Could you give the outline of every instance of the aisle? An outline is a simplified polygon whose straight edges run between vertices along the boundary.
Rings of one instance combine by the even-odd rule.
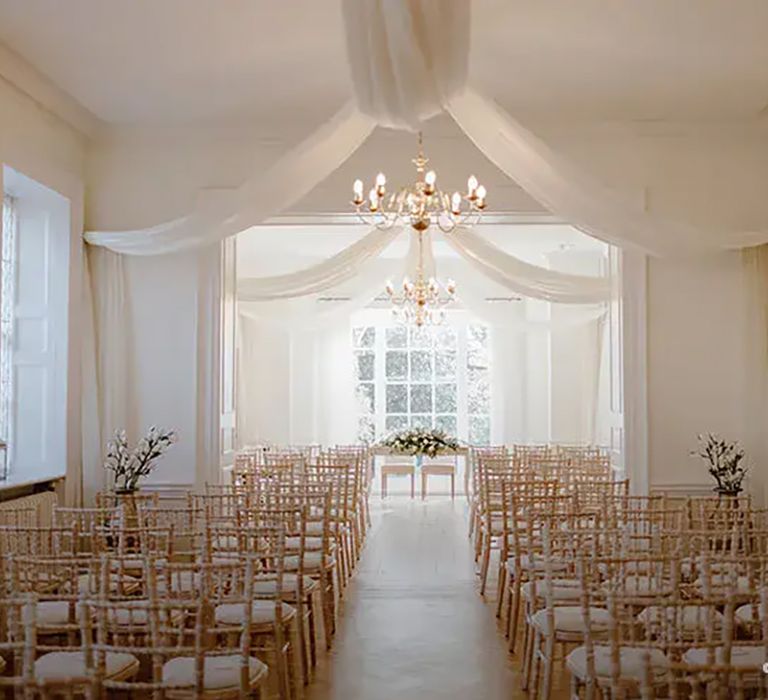
[[[475,699],[490,700],[515,698],[519,685],[496,627],[493,613],[481,601],[474,586],[473,567],[467,536],[464,499],[420,501],[392,497],[384,505],[374,504],[375,524],[354,581],[347,591],[336,645],[310,687],[309,700],[460,700]]]

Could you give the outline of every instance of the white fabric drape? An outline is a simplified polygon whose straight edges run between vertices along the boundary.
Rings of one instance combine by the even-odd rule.
[[[238,281],[238,298],[242,301],[260,301],[298,297],[319,293],[342,284],[359,274],[361,266],[381,254],[392,241],[402,233],[402,227],[393,227],[386,230],[374,228],[362,238],[330,258],[316,265],[294,272],[273,277],[245,278]]]
[[[86,320],[84,330],[83,380],[84,386],[83,429],[84,442],[83,459],[83,502],[90,503],[96,493],[106,485],[102,451],[106,440],[118,429],[133,429],[129,413],[130,361],[130,320],[128,310],[124,257],[103,248],[87,247],[85,293],[92,303],[92,316]]]
[[[278,213],[303,197],[335,170],[364,142],[375,126],[374,122],[350,103],[343,108],[327,123],[285,154],[270,168],[256,172],[234,191],[202,191],[195,211],[186,216],[148,229],[117,232],[87,232],[85,238],[89,244],[105,247],[115,252],[132,255],[154,255],[178,252],[209,245],[248,228]]]
[[[357,276],[351,281],[326,290],[322,300],[315,296],[287,301],[272,301],[256,302],[239,299],[239,308],[242,315],[291,330],[299,328],[314,329],[326,327],[345,320],[354,312],[366,306],[383,292],[386,280],[402,278],[405,271],[403,260],[398,258],[378,258],[361,267]]]
[[[551,302],[577,304],[602,302],[609,300],[611,293],[611,283],[609,278],[573,275],[532,265],[512,255],[506,253],[469,229],[463,228],[443,235],[451,247],[486,276],[516,293]]]
[[[621,246],[629,246],[654,255],[696,254],[717,249],[745,247],[768,241],[768,230],[748,233],[700,231],[684,223],[660,219],[596,180],[551,148],[492,102],[470,88],[451,99],[446,108],[460,127],[485,156],[548,210],[565,221],[602,240]]]
[[[343,0],[343,11],[349,64],[357,105],[361,111],[375,119],[380,126],[419,130],[422,122],[440,113],[448,100],[465,86],[468,62],[470,25],[470,3],[465,0]]]

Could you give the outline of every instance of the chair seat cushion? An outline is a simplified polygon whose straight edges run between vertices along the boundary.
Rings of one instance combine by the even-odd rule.
[[[123,593],[131,593],[136,591],[142,583],[137,579],[127,575],[109,574],[109,586],[110,592],[118,592],[122,586]],[[87,574],[83,574],[78,577],[78,591],[81,593],[98,593],[100,582],[97,576]]]
[[[579,601],[581,594],[581,590],[580,581],[572,579],[554,579],[552,582],[552,590],[554,601]],[[547,589],[545,581],[540,580],[536,582],[536,594],[539,601],[544,600],[547,594]],[[533,582],[529,582],[524,583],[521,589],[523,597],[527,600],[531,600],[533,592]]]
[[[556,632],[571,633],[583,633],[586,627],[581,606],[559,606],[554,608],[554,624]],[[607,610],[600,608],[590,608],[591,628],[598,631],[607,630],[610,622],[610,616]],[[540,610],[532,616],[532,625],[545,635],[551,635],[547,610]]]
[[[203,669],[203,685],[205,690],[214,691],[222,691],[228,689],[237,689],[240,684],[240,670],[243,657],[239,655],[228,655],[224,656],[208,656],[204,658]],[[162,672],[163,683],[181,688],[195,685],[195,659],[191,657],[177,657],[165,663]],[[250,687],[254,686],[267,676],[268,667],[258,659],[251,657],[248,660]]]
[[[34,664],[34,675],[39,682],[54,683],[73,681],[82,681],[88,677],[84,653],[80,651],[59,651],[45,654],[38,658]],[[105,656],[105,663],[106,677],[111,680],[125,680],[136,674],[139,669],[139,660],[129,653],[107,652]]]
[[[638,621],[652,630],[661,631],[661,627],[667,626],[662,624],[665,614],[668,625],[687,632],[705,632],[711,625],[716,630],[721,630],[723,622],[723,614],[716,610],[694,605],[686,605],[684,606],[650,606],[641,611],[637,617]]]
[[[735,610],[735,617],[738,623],[746,625],[761,622],[764,618],[765,612],[760,605],[745,604]]]
[[[763,665],[768,659],[764,647],[760,645],[734,645],[731,649],[731,665],[739,669],[755,669],[756,673],[761,671]],[[693,665],[705,665],[709,663],[709,650],[705,648],[694,648],[686,651],[683,655],[683,661]],[[716,647],[715,652],[716,663],[721,664],[725,663],[724,647]]]
[[[321,569],[323,557],[321,552],[304,552],[303,568],[305,572],[315,572]],[[286,571],[297,571],[299,564],[299,555],[288,555],[284,561],[284,567]],[[326,566],[329,567],[335,563],[333,556],[329,555],[326,558]]]
[[[622,646],[619,653],[620,675],[622,679],[642,680],[645,676],[645,658],[648,653],[651,669],[655,680],[663,680],[665,676],[669,665],[669,661],[662,651],[656,648],[649,648]],[[586,679],[588,675],[586,647],[582,646],[572,651],[566,658],[566,666],[574,676],[582,680]],[[612,671],[611,656],[611,647],[603,645],[595,645],[594,652],[595,673],[600,678],[609,679]]]
[[[721,592],[724,590],[730,590],[733,588],[731,575],[727,573],[717,573],[710,576],[710,585],[712,590],[716,592]],[[735,594],[749,594],[752,590],[749,577],[740,575],[735,577]],[[699,576],[696,581],[696,585],[699,590],[705,590],[705,577]]]
[[[529,555],[525,554],[520,557],[520,568],[523,570],[532,570],[543,572],[546,570],[545,561],[542,555],[535,556],[532,563]],[[553,571],[563,571],[569,568],[569,562],[563,559],[554,556],[551,560],[551,567]],[[514,575],[516,568],[516,562],[514,558],[507,559],[506,567],[508,571]]]
[[[65,600],[52,600],[50,601],[41,601],[37,603],[36,610],[37,624],[42,627],[55,627],[70,624],[78,624],[77,609],[76,603],[71,603]]]
[[[283,599],[290,599],[295,597],[298,582],[298,578],[296,574],[284,574],[282,584]],[[254,592],[258,595],[268,595],[273,594],[276,588],[276,581],[273,579],[263,579],[254,581]],[[303,576],[303,584],[304,594],[307,595],[315,591],[319,584],[315,580],[308,576]]]
[[[664,596],[671,595],[674,591],[674,586],[668,581],[664,580],[660,580],[656,577],[644,575],[627,575],[622,578],[620,587],[625,595],[641,598]],[[603,590],[607,591],[611,589],[612,585],[607,581],[603,586]]]
[[[215,623],[226,625],[242,625],[245,619],[246,613],[245,603],[220,604],[215,610]],[[251,604],[252,624],[257,625],[271,624],[275,621],[276,611],[275,601],[265,600],[256,600]],[[296,614],[296,609],[282,602],[282,615],[284,623],[290,621]]]
[[[164,594],[170,591],[176,593],[189,593],[199,589],[201,579],[200,574],[190,571],[181,571],[177,572],[171,572],[167,575],[158,576],[156,587],[158,593]]]
[[[320,536],[306,536],[305,538],[304,545],[305,551],[318,550],[322,549],[323,543],[323,538]],[[285,543],[286,550],[291,551],[297,551],[300,547],[300,536],[292,536],[286,538]]]

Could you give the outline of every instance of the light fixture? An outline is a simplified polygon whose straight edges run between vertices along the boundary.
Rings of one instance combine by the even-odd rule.
[[[385,286],[386,293],[393,306],[393,314],[398,321],[419,327],[442,324],[445,318],[444,309],[455,301],[456,283],[449,279],[444,285],[434,277],[427,278],[424,266],[424,235],[432,225],[447,233],[461,226],[473,225],[478,222],[486,205],[486,191],[474,175],[468,177],[466,193],[456,191],[449,196],[437,187],[437,176],[434,170],[425,170],[429,160],[424,156],[422,134],[418,133],[418,156],[412,160],[417,172],[416,182],[391,193],[387,192],[385,175],[379,172],[366,197],[364,182],[358,178],[353,185],[353,204],[358,216],[364,223],[382,229],[403,225],[410,227],[418,238],[418,258],[414,280],[405,277],[399,292],[390,281]]]
[[[434,224],[446,233],[460,226],[472,225],[478,222],[486,205],[486,190],[473,174],[468,178],[466,192],[455,191],[450,196],[437,187],[437,173],[433,170],[425,170],[429,160],[424,156],[422,136],[419,132],[419,149],[417,157],[412,160],[417,172],[416,183],[388,193],[386,176],[380,172],[366,196],[364,182],[360,178],[354,182],[352,203],[360,219],[366,224],[386,229],[396,225],[406,225],[417,231],[424,231]]]
[[[424,241],[424,230],[416,230],[414,235],[418,236],[418,259],[415,273],[415,280],[411,280],[407,277],[403,280],[401,290],[397,291],[391,282],[387,282],[385,289],[386,294],[393,306],[393,316],[398,322],[417,327],[439,325],[445,321],[445,308],[455,301],[456,289],[456,283],[452,280],[448,280],[444,286],[434,277],[426,278],[425,274],[423,249]]]

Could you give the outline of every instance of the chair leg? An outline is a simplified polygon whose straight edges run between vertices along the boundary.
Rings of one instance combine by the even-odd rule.
[[[514,655],[520,614],[521,581],[519,576],[515,576],[514,584],[511,590],[512,596],[510,616],[509,652]]]
[[[534,630],[526,621],[524,627],[523,650],[522,688],[525,690],[529,687],[533,658],[534,647],[533,643],[534,637]]]
[[[556,643],[554,635],[550,635],[545,639],[544,646],[543,659],[542,680],[540,696],[545,700],[549,700],[551,693],[553,669],[554,654]]]
[[[455,473],[450,474],[451,486],[451,499],[455,501]]]
[[[317,665],[316,636],[316,627],[315,618],[316,614],[315,605],[315,596],[311,594],[307,596],[306,605],[309,613],[308,618],[308,628],[309,652],[311,667],[313,668]]]
[[[488,570],[491,565],[491,536],[490,533],[483,538],[483,547],[482,562],[480,565],[480,595],[485,597],[485,590],[488,583]]]
[[[387,479],[386,475],[382,469],[381,478],[381,499],[385,498],[387,494]]]
[[[503,606],[504,593],[506,585],[506,576],[507,572],[506,565],[506,561],[500,564],[498,575],[496,615],[497,619],[501,617]]]

